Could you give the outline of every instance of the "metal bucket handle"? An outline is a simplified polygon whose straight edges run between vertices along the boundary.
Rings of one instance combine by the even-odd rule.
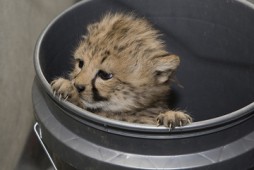
[[[37,121],[34,125],[34,131],[44,150],[50,161],[52,165],[55,170],[58,170],[53,160],[46,147],[42,140],[42,132],[39,124],[38,123]]]

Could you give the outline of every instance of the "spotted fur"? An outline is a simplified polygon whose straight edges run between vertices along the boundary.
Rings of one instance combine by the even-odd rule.
[[[93,111],[94,113],[108,118],[135,123],[155,124],[171,127],[186,125],[190,123],[192,119],[189,115],[181,111],[177,111],[169,110],[166,104],[166,97],[170,90],[170,81],[180,62],[179,57],[166,51],[163,41],[159,39],[159,34],[147,20],[130,15],[117,13],[115,14],[107,14],[99,21],[88,26],[87,33],[80,42],[74,53],[75,64],[73,70],[68,79],[58,78],[51,82],[52,90],[62,97],[82,108]]]

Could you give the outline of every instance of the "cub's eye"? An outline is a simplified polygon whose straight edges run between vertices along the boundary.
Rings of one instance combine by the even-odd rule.
[[[76,60],[78,63],[78,67],[81,68],[83,67],[84,63],[84,61],[80,59],[76,59]]]
[[[104,80],[108,80],[112,78],[114,76],[110,73],[108,73],[104,71],[100,70],[99,71],[97,74],[100,78]]]

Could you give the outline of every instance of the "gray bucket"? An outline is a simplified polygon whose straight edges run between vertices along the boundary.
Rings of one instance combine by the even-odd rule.
[[[254,5],[244,0],[188,0],[184,1],[174,0],[120,0],[116,1],[110,0],[94,0],[92,1],[83,1],[66,10],[50,23],[38,40],[35,51],[34,60],[36,75],[32,91],[35,114],[37,122],[36,131],[40,133],[39,138],[49,152],[49,156],[55,155],[52,162],[59,161],[65,164],[61,169],[76,169],[80,170],[89,169],[127,170],[134,169],[234,169],[242,170],[254,167],[254,53]],[[70,71],[70,65],[71,53],[80,39],[81,35],[84,35],[88,24],[97,20],[108,11],[133,11],[140,16],[145,17],[153,23],[156,28],[160,30],[169,50],[181,56],[181,65],[177,73],[177,78],[184,87],[173,86],[170,102],[172,107],[186,109],[196,121],[189,126],[176,128],[169,133],[168,128],[134,124],[107,119],[81,109],[67,102],[59,101],[52,93],[49,83],[54,77],[61,76]]]

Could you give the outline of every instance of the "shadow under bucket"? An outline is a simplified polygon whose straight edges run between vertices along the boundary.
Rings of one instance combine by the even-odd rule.
[[[235,169],[244,170],[254,166],[254,49],[254,5],[246,1],[240,0],[236,1],[230,0],[188,0],[184,1],[174,0],[120,0],[116,1],[106,0],[92,0],[78,3],[64,12],[51,22],[41,35],[36,46],[34,60],[36,75],[32,91],[34,108],[41,139],[51,155],[55,155],[62,161],[78,170],[89,169],[108,169],[112,170],[149,169]],[[108,11],[130,11],[146,18],[161,32],[169,50],[181,57],[181,64],[176,75],[180,83],[184,88],[174,85],[169,101],[172,107],[184,109],[191,114],[195,122],[187,127],[178,127],[169,133],[168,128],[134,124],[107,119],[81,109],[67,102],[60,101],[52,95],[49,83],[55,77],[63,75],[71,69],[70,63],[72,53],[81,36],[85,34],[87,25],[97,20]]]

